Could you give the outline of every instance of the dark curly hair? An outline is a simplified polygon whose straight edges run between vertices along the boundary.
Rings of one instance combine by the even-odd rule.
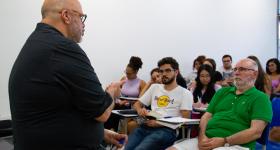
[[[195,102],[196,102],[198,101],[198,97],[200,97],[202,101],[202,103],[210,103],[210,102],[216,91],[215,90],[215,84],[214,75],[214,71],[212,67],[208,65],[201,65],[198,71],[196,79],[196,87],[193,93],[194,101]],[[203,95],[201,91],[203,87],[203,86],[200,80],[200,74],[203,70],[207,71],[209,74],[211,78],[210,82],[208,83],[207,88],[204,94]]]
[[[178,70],[179,70],[179,64],[178,63],[174,58],[170,57],[164,57],[166,58],[162,58],[162,59],[158,61],[158,67],[159,67],[165,64],[170,64],[173,69]]]
[[[136,56],[131,56],[130,61],[129,59],[129,64],[127,66],[131,68],[137,72],[142,66],[143,63],[142,62],[141,58]]]
[[[278,59],[276,58],[272,58],[268,60],[266,64],[266,73],[270,75],[272,74],[270,71],[268,66],[270,65],[268,64],[272,62],[276,64],[276,70],[277,74],[280,74],[280,63]]]

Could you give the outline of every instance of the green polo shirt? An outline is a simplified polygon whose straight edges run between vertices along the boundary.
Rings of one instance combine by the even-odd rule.
[[[234,134],[241,131],[250,128],[251,120],[262,120],[266,122],[270,122],[272,118],[272,108],[271,103],[267,95],[253,87],[243,93],[239,95],[235,95],[236,87],[227,87],[219,90],[213,97],[206,111],[212,114],[212,118],[208,122],[206,129],[206,135],[209,137],[226,137]],[[255,149],[255,141],[241,145],[247,147],[251,149]]]

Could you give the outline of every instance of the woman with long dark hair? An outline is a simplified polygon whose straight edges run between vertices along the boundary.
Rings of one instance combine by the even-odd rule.
[[[248,58],[253,60],[257,63],[258,67],[258,74],[257,78],[255,82],[255,87],[259,90],[265,93],[269,96],[271,96],[272,90],[271,81],[269,77],[264,71],[259,60],[256,56],[251,56],[253,55],[249,56],[248,57]]]
[[[276,58],[272,58],[268,60],[266,64],[266,72],[269,76],[271,80],[272,90],[272,94],[279,94],[280,92],[280,63],[278,59]]]
[[[196,85],[194,89],[193,90],[194,104],[198,102],[203,103],[201,104],[206,104],[210,103],[211,100],[216,91],[217,90],[222,87],[216,84],[215,85],[214,73],[213,69],[208,65],[201,65],[198,71],[198,75],[196,79]]]

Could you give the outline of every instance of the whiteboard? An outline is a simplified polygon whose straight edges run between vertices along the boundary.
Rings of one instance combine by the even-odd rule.
[[[149,71],[157,65],[157,61],[162,58],[167,56],[171,56],[178,60],[183,77],[191,71],[193,59],[197,56],[203,54],[216,60],[218,68],[221,64],[221,57],[225,54],[232,54],[234,62],[249,55],[255,55],[260,58],[263,65],[270,57],[277,57],[277,26],[276,22],[277,8],[277,0],[81,0],[84,11],[88,16],[86,22],[85,35],[81,44],[80,44],[89,57],[104,87],[112,81],[119,80],[122,75],[131,55],[141,57],[144,64],[138,75],[142,79],[149,80]],[[8,80],[10,71],[17,56],[26,39],[34,29],[37,22],[41,21],[40,10],[43,0],[2,0],[0,5],[1,23],[0,31],[1,35],[0,68],[1,73],[0,84],[0,114],[5,115],[9,114],[8,92]]]

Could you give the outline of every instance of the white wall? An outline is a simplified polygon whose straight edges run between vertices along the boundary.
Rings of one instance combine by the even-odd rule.
[[[181,66],[182,75],[186,75],[191,69],[192,62],[195,57],[201,54],[214,58],[220,66],[222,54],[228,53],[233,56],[234,61],[252,54],[258,56],[263,63],[269,58],[276,57],[276,33],[277,0],[81,0],[84,10],[89,15],[86,24],[86,33],[83,41],[81,45],[89,56],[94,67],[100,79],[104,86],[112,81],[120,79],[131,55],[140,56],[144,63],[143,68],[139,72],[139,76],[145,80],[149,80],[149,71],[156,66],[158,60],[163,57],[167,56],[171,56],[177,59]],[[1,23],[0,33],[1,37],[0,66],[0,115],[9,115],[8,92],[8,78],[13,63],[22,46],[27,38],[41,18],[40,13],[40,8],[43,0],[2,0],[0,5]]]

